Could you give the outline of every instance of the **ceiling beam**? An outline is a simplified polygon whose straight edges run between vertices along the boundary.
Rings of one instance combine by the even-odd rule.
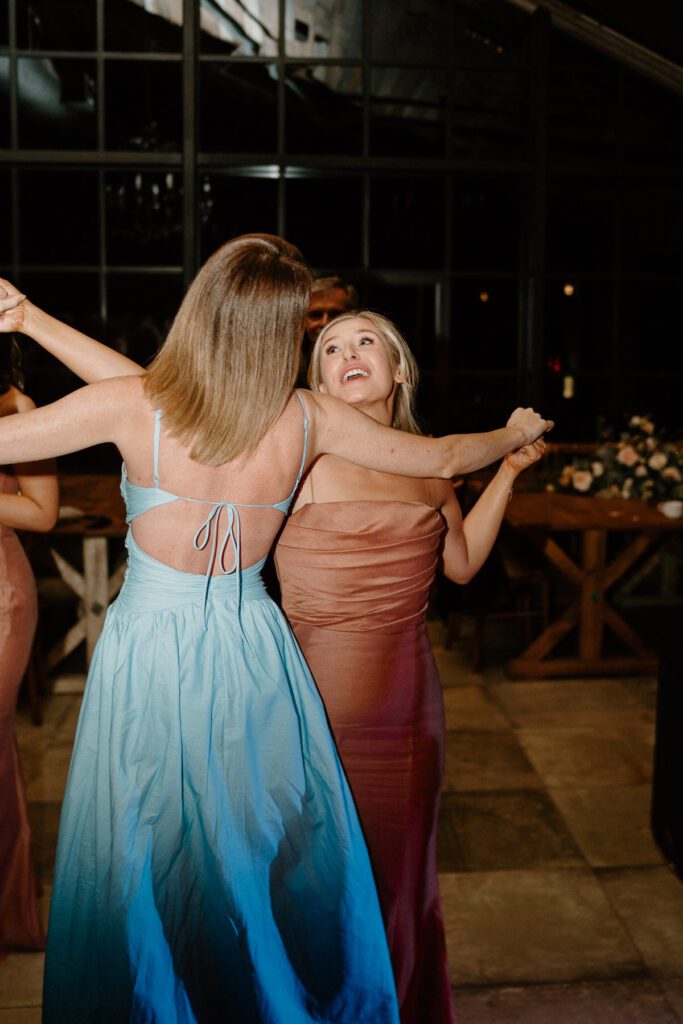
[[[550,16],[554,26],[583,43],[616,60],[672,91],[683,96],[683,70],[680,66],[589,16],[576,10],[561,0],[506,0],[512,5],[528,13],[533,13],[539,9],[546,11]]]

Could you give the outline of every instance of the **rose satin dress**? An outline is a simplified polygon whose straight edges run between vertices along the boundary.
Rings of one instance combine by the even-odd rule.
[[[384,916],[400,1004],[401,1024],[450,1024],[455,1020],[448,976],[443,925],[437,877],[435,844],[443,761],[444,723],[442,689],[424,623],[429,589],[435,575],[444,529],[441,513],[430,504],[427,483],[425,503],[397,501],[340,501],[306,504],[288,519],[275,552],[282,593],[282,604],[321,693],[367,841]]]
[[[14,734],[14,716],[18,692],[27,664],[36,627],[37,605],[35,581],[25,553],[14,530],[0,524],[0,954],[9,947],[43,948],[44,938],[39,918],[36,886],[30,850],[30,835],[24,789]],[[17,479],[6,469],[0,468],[0,493],[17,493]]]

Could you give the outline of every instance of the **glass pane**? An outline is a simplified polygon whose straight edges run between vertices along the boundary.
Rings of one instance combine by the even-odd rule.
[[[217,173],[202,175],[200,187],[201,247],[203,261],[228,239],[242,234],[255,232],[277,234],[277,180],[262,178],[251,178]]]
[[[178,151],[181,147],[182,129],[181,64],[125,60],[108,62],[105,71],[106,105],[106,144],[109,149]]]
[[[552,270],[611,270],[614,265],[615,198],[616,194],[615,184],[609,177],[599,181],[585,181],[575,178],[565,178],[553,182],[548,189],[547,222],[547,265]]]
[[[452,320],[451,331],[453,354],[453,364],[456,370],[467,369],[508,370],[517,367],[518,307],[518,288],[516,280],[482,280],[455,280],[452,287]]]
[[[614,306],[614,284],[608,280],[599,281],[570,279],[566,281],[549,281],[546,290],[546,335],[544,349],[544,358],[547,370],[561,377],[567,374],[572,375],[580,371],[610,368],[611,359]]]
[[[96,146],[96,65],[94,61],[73,59],[20,58],[18,62],[19,140],[21,147],[43,149],[88,149]]]
[[[506,376],[479,375],[466,373],[460,373],[456,370],[449,383],[449,412],[447,420],[440,429],[441,432],[476,432],[492,430],[504,426],[511,413],[519,403],[517,377],[513,374]]]
[[[9,0],[0,0],[0,47],[7,47],[9,40]]]
[[[450,116],[450,155],[455,158],[469,159],[499,156],[513,158],[525,155],[527,142],[528,103],[526,78],[521,74],[502,72],[492,73],[475,70],[458,72],[453,76]]]
[[[449,58],[450,26],[450,5],[438,0],[371,0],[371,58],[378,61],[415,62],[427,65],[447,63]],[[352,6],[361,7],[360,3]]]
[[[290,67],[286,69],[287,83],[286,96],[286,149],[291,153],[334,154],[359,154],[362,150],[362,73],[360,68],[316,67]]]
[[[615,161],[619,119],[616,71],[609,73],[576,71],[569,74],[564,70],[551,68],[549,87],[548,112],[548,147],[551,161],[563,166],[588,158]]]
[[[90,265],[98,262],[99,243],[98,230],[98,202],[97,171],[37,170],[22,172],[19,178],[20,216],[20,258],[24,263]]]
[[[313,0],[286,0],[285,13],[285,42],[287,55],[297,57],[326,58],[340,57],[351,59],[361,56],[362,42],[362,3],[358,0],[347,3],[324,3]],[[277,10],[277,3],[271,0],[270,6]]]
[[[623,366],[676,376],[683,373],[683,346],[680,341],[683,334],[683,315],[681,303],[681,279],[669,280],[663,279],[656,281],[625,281],[622,295],[619,342]],[[680,403],[681,380],[679,375],[678,382]],[[681,420],[679,407],[679,427]]]
[[[444,156],[446,141],[445,121],[448,102],[448,76],[434,71],[419,69],[383,68],[373,70],[371,76],[370,117],[371,149],[372,155],[409,156]]]
[[[136,0],[132,3],[119,0],[104,0],[105,10],[105,48],[110,51],[125,51],[178,53],[182,51],[182,2],[162,5],[166,14],[161,15],[144,10],[142,0]]]
[[[453,7],[453,51],[456,64],[462,67],[502,69],[523,66],[528,58],[528,44],[530,20],[526,12],[514,10],[511,5],[506,7],[495,0],[460,0]]]
[[[564,375],[548,373],[544,375],[543,414],[556,422],[552,434],[552,441],[583,442],[592,442],[598,439],[605,422],[609,419],[611,387],[610,379],[605,375],[587,376],[579,374],[573,377],[571,390],[566,388]]]
[[[640,165],[649,164],[656,167],[667,166],[679,167],[683,156],[683,135],[679,129],[683,115],[683,98],[675,93],[648,81],[644,77],[625,73],[623,105],[626,115],[623,119],[624,155],[626,161]]]
[[[636,185],[623,185],[624,198],[622,228],[624,270],[672,273],[683,271],[683,249],[681,242],[683,235],[683,190],[679,182],[668,180],[649,181],[640,179]]]
[[[183,297],[182,278],[180,274],[109,274],[107,280],[108,318],[106,328],[106,339],[109,344],[142,365],[147,365],[163,342]]]
[[[621,407],[630,415],[648,414],[652,417],[658,429],[680,437],[681,423],[681,378],[671,374],[665,375],[653,374],[649,376],[640,375],[626,378],[622,383]]]
[[[12,204],[11,177],[9,171],[4,170],[0,172],[0,223],[3,227],[0,231],[0,264],[9,265],[11,261],[11,210]],[[0,276],[8,276],[1,273]]]
[[[316,178],[307,176],[288,180],[286,184],[286,237],[301,249],[304,256],[314,267],[334,272],[347,268],[357,267],[361,263],[362,181],[356,178]]]
[[[413,177],[407,178],[378,178],[371,181],[370,243],[371,266],[375,267],[398,268],[442,268],[444,260],[444,226],[445,204],[444,180],[440,178]]]
[[[271,153],[277,150],[277,75],[275,66],[240,64],[205,63],[200,67],[200,148],[205,151],[261,153]]]
[[[10,107],[8,83],[9,83],[10,62],[8,57],[0,57],[0,147],[9,148],[11,139],[10,128]]]
[[[279,18],[279,0],[253,0],[247,3],[222,1],[202,4],[200,8],[200,22],[201,32],[200,47],[203,52],[255,56],[276,56],[278,52]]]
[[[102,326],[99,317],[99,287],[97,273],[61,273],[57,267],[46,273],[23,272],[19,284],[33,302],[52,315],[87,334],[98,338],[102,338]],[[82,385],[80,380],[35,343],[22,338],[21,342],[24,355],[24,366],[27,391],[40,406],[54,401]]]
[[[472,270],[516,270],[519,262],[520,236],[520,187],[516,178],[504,179],[490,179],[479,177],[470,179],[454,178],[452,249],[453,268]]]
[[[18,48],[34,50],[54,50],[67,51],[94,50],[96,46],[96,3],[75,0],[65,3],[56,3],[52,0],[16,0],[17,32]]]
[[[182,232],[183,218],[182,180],[179,174],[167,171],[123,172],[107,172],[105,182],[107,263],[111,265],[180,265],[182,261]]]

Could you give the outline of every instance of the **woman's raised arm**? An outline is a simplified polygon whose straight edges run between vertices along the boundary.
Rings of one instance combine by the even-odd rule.
[[[430,438],[401,431],[381,425],[360,411],[331,396],[316,392],[304,392],[312,423],[311,456],[329,453],[370,469],[410,476],[448,478],[477,470],[501,458],[510,452],[534,441],[552,428],[553,422],[544,419],[532,409],[516,409],[504,428],[477,434],[455,434],[437,438]]]
[[[30,337],[87,383],[92,383],[118,376],[139,375],[142,371],[141,367],[120,353],[50,316],[34,305],[8,281],[0,278],[0,333],[23,333]]]

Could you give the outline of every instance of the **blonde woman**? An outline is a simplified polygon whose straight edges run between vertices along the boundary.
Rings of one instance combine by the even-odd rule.
[[[47,532],[55,524],[58,508],[58,488],[53,463],[0,465],[0,956],[10,948],[41,949],[44,945],[44,935],[39,916],[37,892],[30,848],[30,834],[25,795],[14,732],[14,715],[19,688],[26,669],[36,628],[37,606],[35,580],[16,530]],[[16,358],[18,349],[14,342],[0,350],[0,420],[35,408],[34,403],[23,391]]]
[[[130,522],[128,571],[122,591],[110,609],[89,673],[62,816],[48,938],[44,1022],[218,1022],[230,1015],[242,1023],[299,1024],[316,1021],[377,1024],[398,1021],[394,983],[366,847],[315,685],[285,620],[264,592],[259,572],[304,471],[325,451],[378,470],[449,476],[538,437],[548,424],[530,410],[514,416],[512,426],[488,435],[427,439],[390,430],[327,396],[292,392],[311,280],[297,249],[272,236],[243,236],[224,245],[199,272],[149,373],[103,380],[13,423],[0,421],[0,460],[44,458],[110,440],[124,458],[122,485]],[[0,303],[3,328],[82,343],[7,288],[11,298]]]

